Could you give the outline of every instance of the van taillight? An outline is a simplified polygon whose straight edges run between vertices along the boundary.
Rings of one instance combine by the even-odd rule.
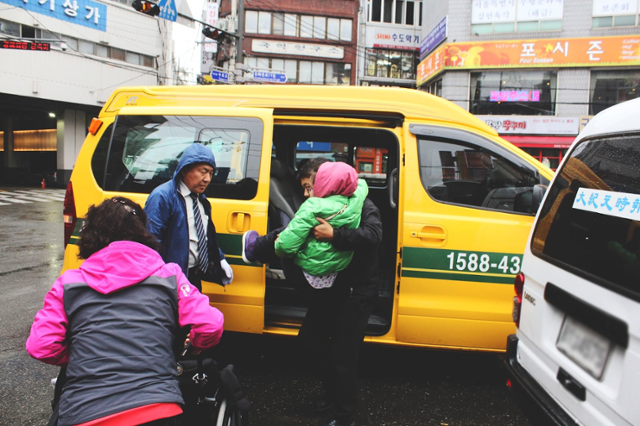
[[[515,281],[514,285],[515,295],[513,299],[513,304],[512,317],[515,324],[519,327],[520,318],[523,292],[523,288],[525,280],[524,274],[522,272],[515,276]]]
[[[65,248],[69,241],[75,228],[77,220],[76,213],[72,182],[70,181],[67,186],[65,196],[63,212],[64,232],[64,244]]]

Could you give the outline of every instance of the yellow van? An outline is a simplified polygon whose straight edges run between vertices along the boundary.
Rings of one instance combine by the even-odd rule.
[[[381,284],[378,301],[367,330],[367,340],[387,344],[484,351],[505,351],[506,336],[516,331],[511,317],[514,276],[519,273],[522,255],[536,210],[553,172],[498,136],[496,132],[467,112],[446,100],[416,90],[360,87],[292,86],[165,86],[121,88],[115,91],[91,126],[70,179],[65,204],[65,269],[79,267],[77,237],[87,207],[119,194],[143,204],[152,189],[171,178],[182,151],[195,141],[211,148],[219,167],[206,193],[213,207],[212,218],[218,233],[218,241],[235,273],[234,283],[226,288],[205,281],[203,291],[225,315],[225,329],[249,333],[295,334],[307,309],[276,265],[247,265],[241,259],[241,237],[250,228],[262,234],[277,224],[280,214],[292,215],[303,200],[299,184],[293,178],[302,160],[320,156],[351,164],[370,185],[369,197],[381,211],[384,233],[380,251]]]

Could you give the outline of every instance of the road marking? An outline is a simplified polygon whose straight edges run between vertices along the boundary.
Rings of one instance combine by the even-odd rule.
[[[53,202],[63,202],[65,197],[65,190],[61,189],[26,190],[19,189],[7,190],[0,189],[0,205],[24,204],[38,202],[42,202],[46,203]]]

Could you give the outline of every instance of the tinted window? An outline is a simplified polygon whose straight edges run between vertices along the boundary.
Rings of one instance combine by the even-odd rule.
[[[543,206],[534,233],[532,249],[535,254],[624,294],[640,299],[640,197],[640,135],[599,139],[583,142],[574,149],[560,170]]]
[[[489,150],[478,146],[456,142],[419,139],[419,153],[421,180],[430,197],[440,201],[496,210],[534,214],[532,200],[534,185],[540,183],[536,170],[516,164]]]
[[[193,143],[200,143],[211,149],[216,161],[216,172],[206,192],[207,196],[218,198],[251,199],[256,196],[262,138],[262,121],[255,118],[179,116],[118,116],[109,153],[106,177],[105,190],[125,192],[148,193],[156,187],[172,178],[183,151]]]

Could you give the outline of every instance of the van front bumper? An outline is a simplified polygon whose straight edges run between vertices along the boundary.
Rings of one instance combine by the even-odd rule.
[[[506,357],[504,363],[510,383],[509,387],[513,392],[519,404],[525,413],[534,417],[543,417],[544,424],[562,426],[578,426],[575,420],[569,416],[566,412],[546,391],[517,361],[517,347],[519,339],[516,335],[508,335]]]

